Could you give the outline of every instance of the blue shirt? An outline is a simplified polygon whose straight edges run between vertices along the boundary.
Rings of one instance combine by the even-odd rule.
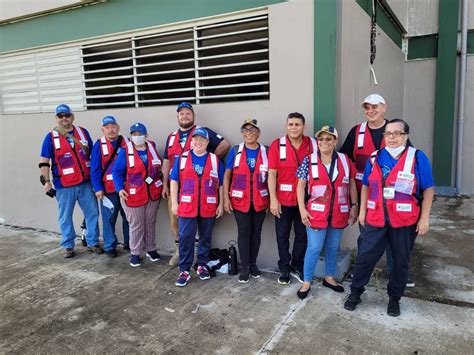
[[[117,155],[117,159],[115,161],[113,165],[112,173],[115,190],[118,192],[123,189],[125,185],[127,165],[126,156],[126,149],[120,149]],[[145,166],[147,166],[148,156],[148,148],[142,151],[137,151],[142,161],[144,162]],[[155,146],[153,142],[151,143]]]
[[[203,171],[205,166],[208,154],[207,153],[200,157],[196,156],[192,150],[191,151],[192,164],[195,171],[199,177],[202,176]],[[179,181],[179,166],[181,157],[175,160],[174,165],[170,174],[170,179],[175,181]],[[220,159],[217,159],[219,164],[218,170],[219,186],[222,186],[223,182],[224,170],[224,165]]]
[[[51,165],[51,170],[53,178],[53,183],[55,188],[59,189],[63,188],[62,184],[61,184],[58,172],[57,164],[54,152],[53,142],[50,131],[45,137],[42,144],[41,152],[40,156],[44,158],[51,159],[52,167]],[[88,131],[82,127],[81,127],[85,135],[88,142],[89,155],[92,149],[93,145],[92,140]],[[74,141],[68,138],[67,139],[70,144],[73,149],[74,147]],[[73,129],[67,133],[73,135]]]
[[[91,168],[90,172],[92,187],[95,192],[102,191],[106,192],[103,184],[102,161],[101,146],[101,142],[99,138],[96,142],[93,147],[91,157]],[[117,147],[118,140],[110,141],[115,151],[116,145]],[[117,156],[122,149],[120,146],[117,152]],[[109,154],[113,154],[110,151]]]
[[[206,129],[209,135],[209,143],[207,147],[207,151],[214,152],[217,147],[224,139],[224,138],[212,130],[206,127],[201,127]],[[179,129],[178,132],[178,136],[174,139],[178,139],[180,144],[183,149],[185,145],[188,137],[188,136],[192,129],[186,130],[188,131],[183,131]],[[165,147],[164,152],[163,159],[169,159],[168,155],[168,151],[169,137],[168,138]]]
[[[434,186],[434,181],[430,162],[427,156],[421,151],[417,149],[415,160],[416,161],[414,170],[417,183],[417,190],[416,194],[419,195],[420,191]],[[391,172],[398,160],[393,158],[385,149],[379,151],[376,159],[382,171],[383,177],[386,177]],[[372,170],[372,165],[370,159],[367,160],[363,180],[363,184],[367,187],[369,184],[368,178]]]
[[[253,173],[255,168],[258,156],[260,149],[260,145],[259,147],[255,149],[251,149],[244,146],[246,157],[246,161],[249,168],[252,173]],[[236,149],[234,148],[229,151],[226,162],[226,169],[231,170],[233,170],[234,165],[234,161],[236,153]]]

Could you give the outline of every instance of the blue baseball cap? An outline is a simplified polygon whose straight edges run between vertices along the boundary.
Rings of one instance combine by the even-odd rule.
[[[177,107],[177,112],[179,112],[181,108],[186,108],[192,111],[193,112],[194,112],[193,107],[190,103],[186,102],[184,102],[180,103]]]
[[[105,116],[102,120],[102,126],[108,125],[109,124],[117,124],[116,120],[114,116]]]
[[[199,136],[200,136],[208,140],[209,140],[209,136],[207,130],[203,128],[199,127],[194,130],[192,137]]]
[[[138,132],[144,135],[148,134],[147,133],[147,130],[144,124],[140,123],[134,123],[130,128],[130,134],[135,133],[133,132]]]
[[[57,106],[55,112],[56,110],[56,115],[63,113],[64,114],[72,114],[72,110],[71,109],[68,105],[64,104],[61,104]]]

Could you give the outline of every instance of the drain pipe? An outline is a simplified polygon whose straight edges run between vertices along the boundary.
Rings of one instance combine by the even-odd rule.
[[[458,108],[457,133],[457,152],[456,175],[456,186],[457,194],[461,194],[462,184],[463,151],[464,133],[465,97],[466,76],[467,62],[467,44],[468,0],[462,0],[461,9],[461,46],[460,69]]]

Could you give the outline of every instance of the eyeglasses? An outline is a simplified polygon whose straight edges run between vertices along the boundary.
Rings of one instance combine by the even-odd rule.
[[[400,130],[396,130],[398,131],[385,131],[383,134],[384,137],[391,137],[398,138],[403,135],[407,135],[405,134],[407,133]]]
[[[256,133],[258,130],[259,129],[255,127],[252,127],[248,128],[242,128],[241,131],[243,133]]]
[[[70,118],[71,116],[71,114],[58,114],[57,117],[58,118],[60,119],[65,118]]]
[[[330,142],[334,140],[334,138],[330,137],[319,137],[316,139],[320,142],[327,141],[325,142]]]

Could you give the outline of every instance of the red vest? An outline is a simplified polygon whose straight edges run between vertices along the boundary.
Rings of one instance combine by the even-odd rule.
[[[295,174],[299,165],[295,150],[291,147],[291,143],[287,137],[284,136],[279,139],[279,154],[280,162],[277,174],[277,181],[276,192],[277,198],[280,204],[286,206],[297,206],[297,194],[296,192],[298,180]],[[315,139],[311,137],[307,137],[310,139],[310,154],[317,151],[317,143]]]
[[[206,163],[201,177],[196,173],[192,164],[192,158],[189,150],[181,154],[179,177],[180,186],[178,211],[177,216],[182,217],[193,218],[199,216],[205,218],[215,218],[219,199],[218,157],[212,153],[208,153]]]
[[[253,174],[251,174],[248,164],[246,162],[246,153],[243,142],[238,147],[234,161],[234,165],[232,173],[232,184],[230,188],[230,196],[233,208],[244,213],[249,211],[252,201],[255,211],[259,212],[269,207],[269,195],[267,183],[268,167],[268,163],[266,147],[262,145],[260,147],[255,167]]]
[[[366,121],[361,124],[357,125],[354,145],[353,156],[355,163],[357,172],[355,179],[356,184],[359,195],[361,190],[363,177],[365,168],[367,161],[371,155],[376,149],[372,140],[372,138],[367,126],[368,124]],[[385,146],[385,141],[383,137],[382,140],[380,150]]]
[[[55,158],[57,165],[61,183],[63,187],[69,187],[77,185],[90,178],[90,154],[84,152],[79,144],[75,143],[73,149],[67,139],[55,130],[50,132],[53,142]],[[88,141],[82,127],[74,126],[73,136],[84,145],[88,146]]]
[[[416,161],[415,157],[416,149],[412,147],[408,147],[402,154],[398,161],[392,170],[383,182],[381,170],[376,158],[377,152],[373,153],[373,165],[371,173],[369,176],[369,184],[367,206],[367,214],[366,219],[369,224],[376,227],[385,227],[385,213],[388,213],[388,219],[391,226],[395,228],[417,224],[420,212],[418,201],[414,195],[417,190],[417,183],[414,171]],[[403,192],[399,191],[403,188],[407,190]]]
[[[175,131],[168,136],[168,158],[170,162],[170,169],[172,169],[174,165],[175,159],[185,151],[191,150],[191,145],[192,135],[194,131],[198,126],[194,126],[189,132],[184,148],[182,148],[179,139],[179,130]]]
[[[103,177],[102,179],[106,194],[107,193],[115,193],[115,188],[113,183],[112,172],[113,166],[115,161],[117,157],[116,153],[112,162],[108,166],[106,171],[104,171],[113,153],[114,149],[112,143],[103,136],[100,140],[101,144],[101,165]],[[125,148],[127,143],[129,142],[128,138],[122,135],[121,147]]]
[[[147,204],[149,200],[156,201],[161,197],[162,187],[162,165],[161,160],[154,146],[147,140],[147,165],[146,167],[130,140],[126,145],[127,167],[127,173],[125,185],[125,190],[128,194],[128,198],[126,202],[127,206],[132,207],[138,207]]]
[[[333,183],[324,165],[315,151],[310,157],[308,192],[310,198],[306,206],[308,211],[313,218],[310,220],[312,229],[324,229],[328,227],[330,218],[330,225],[334,228],[345,228],[348,224],[350,205],[350,173],[349,158],[344,153],[337,153],[338,157],[336,163],[337,171],[334,168],[334,175],[337,173],[337,176]]]

